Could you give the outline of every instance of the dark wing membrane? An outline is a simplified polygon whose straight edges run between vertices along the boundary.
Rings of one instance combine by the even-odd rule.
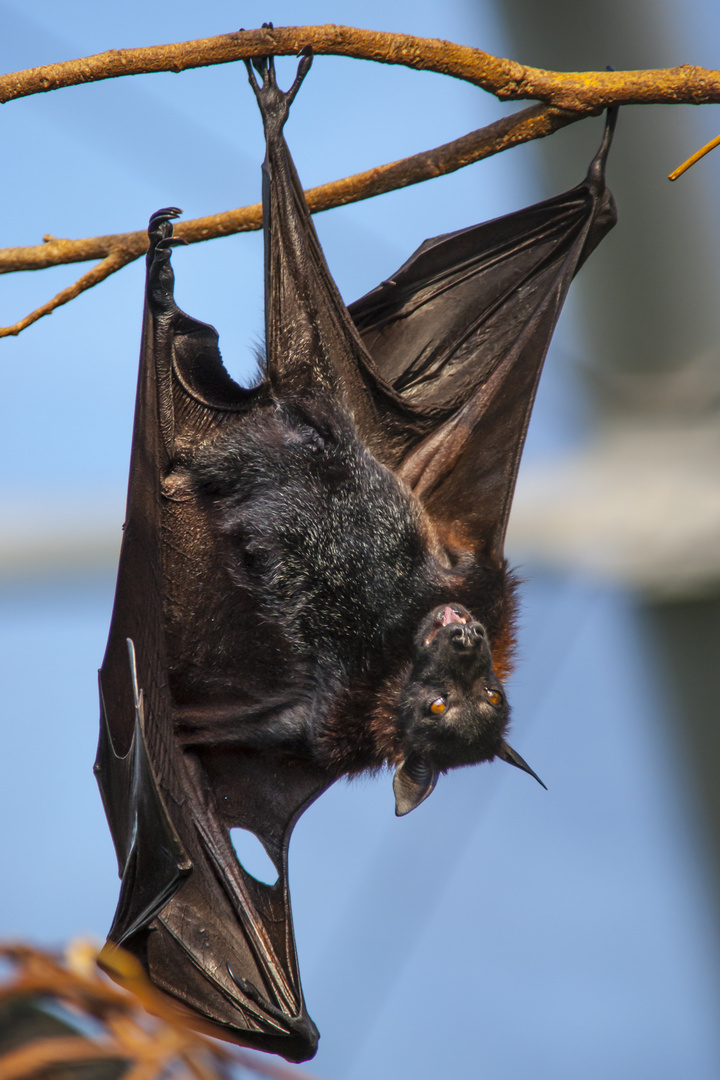
[[[437,518],[463,522],[479,547],[500,554],[521,451],[543,361],[572,277],[616,220],[614,202],[603,181],[614,117],[608,121],[602,145],[583,183],[566,193],[506,217],[425,242],[391,279],[348,308],[368,350],[381,384],[388,384],[408,411],[410,422],[395,466]],[[424,424],[423,439],[418,440],[418,424]]]
[[[183,314],[173,302],[170,254],[173,211],[162,211],[151,220],[146,302],[125,527],[108,645],[100,673],[101,729],[96,772],[116,849],[123,887],[108,942],[137,954],[157,985],[196,1011],[215,1035],[302,1060],[314,1054],[318,1033],[306,1013],[298,974],[287,882],[287,847],[292,826],[304,807],[328,784],[325,776],[269,755],[251,757],[239,750],[185,753],[176,740],[168,667],[168,605],[192,594],[195,579],[208,553],[195,500],[166,486],[180,447],[209,437],[224,424],[237,421],[264,389],[243,390],[230,379],[222,365],[214,329]],[[238,825],[256,832],[278,868],[278,883],[270,887],[254,880],[238,862],[229,839],[229,828]]]
[[[587,220],[590,197],[584,185],[560,197],[494,221],[426,241],[389,281],[349,307],[378,371],[406,403],[420,410],[451,411],[463,405],[480,381],[485,381],[541,305]]]
[[[378,375],[328,269],[292,158],[282,132],[290,102],[310,64],[307,55],[301,62],[298,80],[287,95],[277,89],[272,61],[261,62],[262,83],[259,87],[251,72],[250,80],[260,107],[266,135],[266,155],[263,165],[263,225],[265,241],[265,316],[268,383],[276,396],[287,400],[297,394],[321,394],[325,400],[336,399],[351,413],[363,443],[384,462],[392,464],[395,427],[399,430],[402,443],[409,427],[416,425],[419,438],[428,427],[407,409],[398,395]]]
[[[111,627],[100,676],[101,730],[95,769],[117,854],[123,889],[110,936],[119,943],[148,923],[189,872],[189,860],[168,816],[151,763],[154,756],[169,760],[168,736],[170,725],[163,618],[163,559],[161,545],[161,509],[157,478],[167,467],[168,455],[160,424],[160,396],[163,384],[152,358],[153,322],[149,304],[145,313],[125,523]]]
[[[118,754],[113,743],[102,684],[100,685],[101,729],[95,770],[114,840],[123,887],[110,935],[112,941],[121,943],[146,927],[178,889],[191,869],[191,863],[168,813],[151,761],[145,738],[145,697],[138,687],[134,643],[128,639],[127,680],[131,683],[135,701],[135,726],[131,743],[126,755]],[[106,678],[108,689],[113,680]]]

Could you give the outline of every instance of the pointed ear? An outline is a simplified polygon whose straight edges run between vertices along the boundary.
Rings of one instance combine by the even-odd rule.
[[[547,787],[543,782],[518,753],[510,747],[507,743],[503,742],[500,749],[495,756],[531,775],[546,791]]]
[[[396,770],[393,783],[393,787],[396,803],[396,816],[403,816],[413,810],[431,794],[437,782],[438,774],[424,759],[410,758],[402,762]]]

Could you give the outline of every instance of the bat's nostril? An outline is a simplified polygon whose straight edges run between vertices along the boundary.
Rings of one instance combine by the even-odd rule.
[[[454,628],[451,632],[451,641],[453,646],[459,650],[467,650],[475,647],[477,642],[474,636],[469,631],[465,626]]]

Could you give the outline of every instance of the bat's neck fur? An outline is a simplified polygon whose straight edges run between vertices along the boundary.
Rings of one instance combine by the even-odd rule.
[[[199,607],[204,595],[225,594],[224,607],[189,618],[186,611],[168,612],[176,699],[213,701],[217,737],[217,709],[225,699],[241,703],[228,713],[228,738],[257,746],[282,744],[311,754],[334,773],[356,772],[400,759],[402,738],[397,719],[410,669],[415,630],[425,614],[439,604],[456,602],[481,613],[500,668],[506,668],[511,649],[513,599],[512,583],[504,567],[478,568],[477,560],[468,560],[471,571],[449,555],[413,493],[364,448],[346,411],[337,404],[308,395],[290,402],[264,404],[189,453],[179,471],[193,487],[212,535],[223,535],[222,555],[215,554],[197,576]],[[215,628],[197,643],[191,635],[173,634],[173,628],[195,623]],[[204,575],[227,577],[225,589],[203,588]],[[269,708],[265,670],[274,673],[275,704]],[[253,710],[253,701],[262,701],[262,717]]]

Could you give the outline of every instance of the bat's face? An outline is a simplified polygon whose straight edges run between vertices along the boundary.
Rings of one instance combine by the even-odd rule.
[[[432,610],[421,623],[415,641],[415,658],[403,695],[398,715],[403,741],[403,761],[396,775],[395,786],[398,814],[406,813],[431,793],[438,773],[452,767],[491,759],[501,750],[510,712],[503,690],[493,668],[491,651],[484,627],[460,604],[447,604]]]
[[[507,724],[509,712],[504,693],[493,668],[491,651],[484,627],[462,606],[453,604],[436,608],[421,623],[415,642],[415,660],[405,691],[401,717],[406,752],[426,756],[438,770],[485,760],[493,756],[498,749]]]

